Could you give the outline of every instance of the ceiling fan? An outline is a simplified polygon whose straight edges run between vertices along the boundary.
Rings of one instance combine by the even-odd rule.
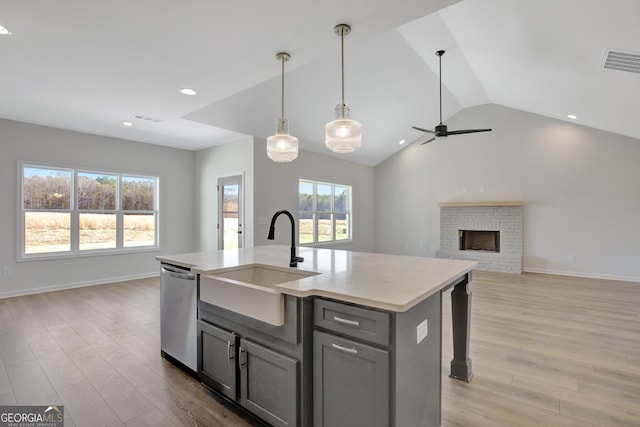
[[[493,129],[479,129],[457,130],[448,131],[447,125],[442,124],[442,69],[441,65],[442,61],[442,57],[445,53],[445,50],[439,50],[435,53],[439,58],[439,69],[440,91],[440,123],[436,125],[434,130],[430,130],[414,126],[411,128],[424,132],[433,134],[434,136],[430,139],[421,143],[423,145],[436,139],[437,138],[446,137],[450,135],[454,135],[472,133],[491,131]]]

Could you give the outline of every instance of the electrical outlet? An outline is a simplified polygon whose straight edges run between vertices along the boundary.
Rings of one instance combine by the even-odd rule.
[[[575,254],[571,254],[569,257],[570,262],[576,262],[576,256]]]
[[[7,277],[7,278],[12,276],[13,272],[11,267],[4,267],[2,273],[3,277]]]
[[[428,319],[425,319],[424,321],[419,324],[416,328],[417,338],[417,344],[419,344],[423,339],[427,337],[428,333]]]

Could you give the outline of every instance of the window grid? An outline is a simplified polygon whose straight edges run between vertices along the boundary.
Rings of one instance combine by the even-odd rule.
[[[346,185],[314,181],[306,179],[299,179],[299,244],[315,244],[332,243],[344,241],[351,241],[352,235],[351,218],[351,187]]]
[[[79,256],[107,252],[124,252],[136,249],[158,249],[158,183],[159,177],[97,171],[77,170],[64,167],[21,164],[21,189],[20,193],[22,213],[20,217],[20,259],[25,259],[53,257]],[[123,202],[127,188],[133,201],[127,204]]]

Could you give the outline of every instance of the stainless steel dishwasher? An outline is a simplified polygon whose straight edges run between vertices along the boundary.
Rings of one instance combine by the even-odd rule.
[[[168,359],[174,359],[193,371],[197,373],[197,303],[198,299],[196,274],[192,273],[190,269],[169,264],[161,263],[160,303],[161,307],[161,351],[163,356]]]

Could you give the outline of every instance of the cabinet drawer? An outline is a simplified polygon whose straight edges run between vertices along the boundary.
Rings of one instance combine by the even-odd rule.
[[[385,346],[389,344],[390,336],[390,315],[387,313],[335,302],[321,299],[316,299],[314,303],[314,322],[316,326],[341,333],[356,338]]]

